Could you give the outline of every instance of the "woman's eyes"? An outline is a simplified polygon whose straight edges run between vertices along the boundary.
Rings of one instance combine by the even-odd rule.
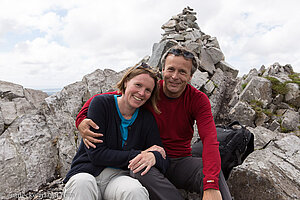
[[[149,89],[145,90],[149,93],[151,93],[153,92]]]

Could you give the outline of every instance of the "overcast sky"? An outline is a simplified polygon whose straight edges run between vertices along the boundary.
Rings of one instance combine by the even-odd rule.
[[[220,0],[187,0],[183,1],[165,0],[65,0],[0,0],[0,80],[16,83],[28,88],[44,89],[49,88],[59,88],[81,80],[83,76],[99,68],[103,69],[107,68],[119,71],[135,64],[145,56],[151,54],[153,44],[159,42],[163,31],[160,26],[168,21],[172,16],[181,13],[184,7],[189,6],[197,13],[197,23],[203,32],[217,38],[227,62],[240,71],[239,76],[248,73],[250,69],[255,68],[259,69],[263,64],[267,67],[276,62],[282,65],[291,64],[295,72],[300,72],[300,0],[228,0],[224,1]]]

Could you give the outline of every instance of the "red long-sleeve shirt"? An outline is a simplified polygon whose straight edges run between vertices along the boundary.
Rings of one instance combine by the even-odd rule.
[[[182,95],[178,98],[173,99],[166,96],[163,92],[163,81],[160,81],[159,86],[160,84],[158,107],[162,114],[155,113],[152,107],[148,104],[145,105],[153,114],[156,120],[164,147],[169,157],[174,158],[191,156],[191,141],[194,132],[193,127],[195,119],[197,126],[199,135],[203,143],[203,151],[202,155],[204,180],[203,181],[205,191],[207,188],[219,189],[218,179],[221,166],[221,162],[215,125],[211,111],[211,106],[208,98],[205,94],[188,84]],[[84,105],[77,117],[76,122],[77,127],[84,118],[86,118],[87,111],[92,97]],[[118,92],[113,92],[111,93],[115,94]]]

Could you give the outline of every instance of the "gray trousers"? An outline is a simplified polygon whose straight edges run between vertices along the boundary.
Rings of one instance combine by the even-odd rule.
[[[151,200],[170,200],[168,199],[177,200],[182,200],[183,198],[180,193],[178,189],[183,189],[192,192],[197,192],[202,200],[203,193],[203,175],[202,170],[203,168],[202,159],[198,157],[186,157],[182,158],[170,159],[170,165],[165,176],[159,172],[156,168],[152,167],[150,171],[146,175],[142,176],[139,173],[130,175],[137,178],[148,191]],[[221,171],[219,179],[219,186],[220,190],[223,200],[232,200],[228,186]]]
[[[71,177],[64,187],[64,199],[67,200],[126,200],[149,200],[149,196],[148,192],[145,187],[143,187],[139,181],[129,176],[129,170],[125,170],[109,168],[105,168],[96,178],[90,174],[86,173],[79,173]]]

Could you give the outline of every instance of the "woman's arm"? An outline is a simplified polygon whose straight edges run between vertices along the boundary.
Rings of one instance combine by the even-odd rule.
[[[107,126],[108,128],[112,122],[111,127],[116,126],[114,118],[109,116],[113,115],[112,109],[114,105],[110,104],[112,103],[110,96],[105,95],[101,96],[96,96],[91,102],[88,111],[87,115],[89,119],[93,120],[99,127],[99,129],[92,129],[93,132],[103,133],[105,136],[97,138],[103,140],[103,143],[97,143],[95,148],[87,148],[85,145],[85,149],[91,162],[95,165],[106,166],[121,168],[127,167],[129,160],[133,159],[137,155],[142,151],[136,150],[129,150],[129,151],[110,149],[107,145],[107,139],[114,142],[118,143],[117,134],[112,133],[108,132]],[[120,127],[116,127],[116,131],[117,129]],[[108,130],[114,130],[113,128]]]
[[[146,113],[148,114],[144,121],[144,130],[143,134],[146,134],[146,147],[147,149],[142,152],[138,155],[132,160],[131,160],[129,165],[128,167],[135,173],[139,172],[140,170],[144,169],[142,175],[146,174],[150,169],[153,165],[154,166],[158,169],[164,174],[166,171],[168,167],[169,163],[168,159],[163,157],[164,153],[161,153],[162,144],[156,122],[152,114],[150,113]]]

